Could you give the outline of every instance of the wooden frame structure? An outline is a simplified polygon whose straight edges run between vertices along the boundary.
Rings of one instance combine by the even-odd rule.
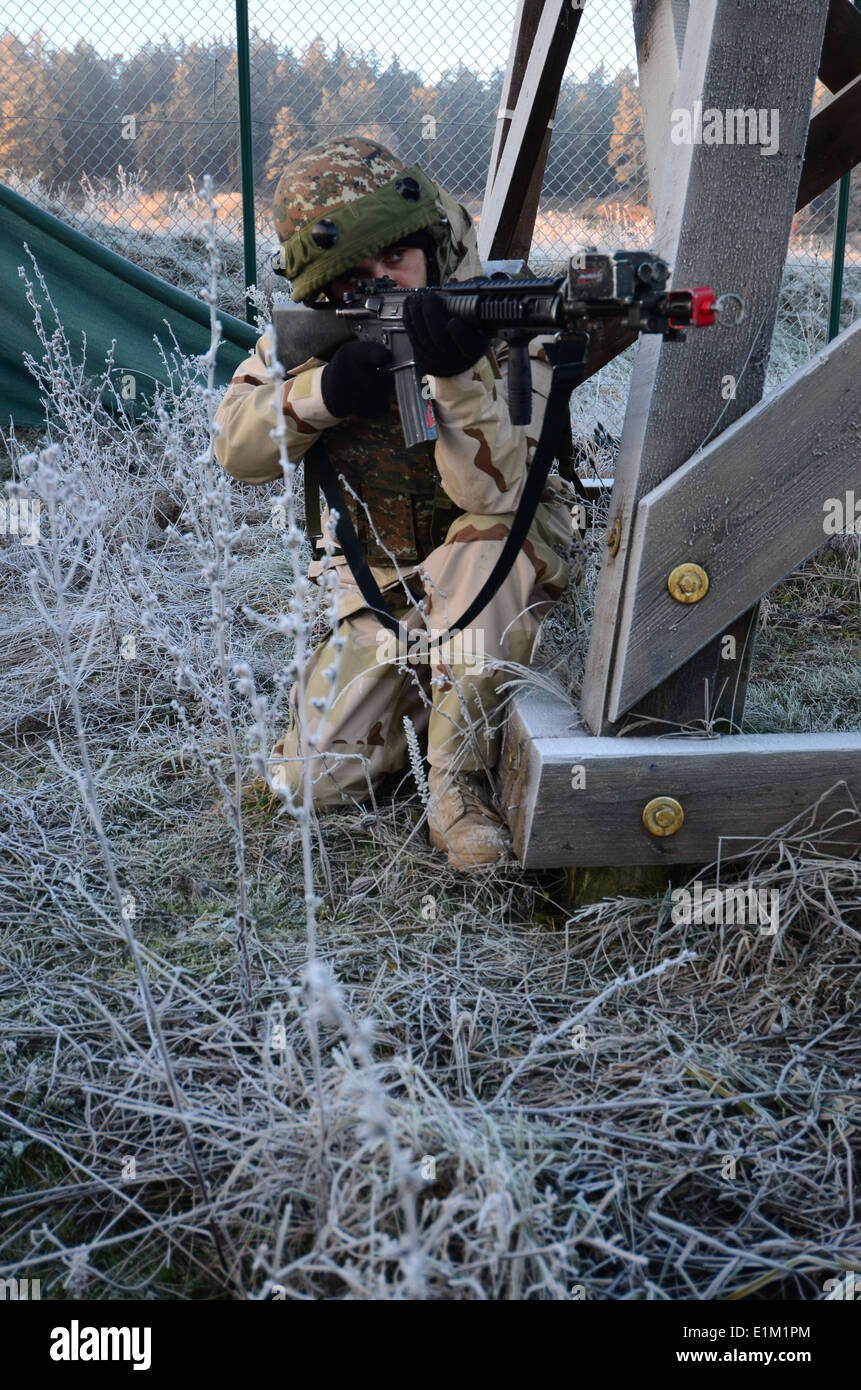
[[[656,249],[671,265],[676,285],[703,284],[743,293],[748,311],[741,326],[690,334],[684,346],[648,337],[638,343],[613,492],[580,708],[541,693],[517,697],[508,722],[498,787],[512,827],[516,851],[525,867],[690,863],[716,858],[722,837],[756,841],[841,781],[861,804],[861,734],[743,735],[740,729],[760,596],[824,543],[824,501],[861,487],[861,324],[853,325],[762,402],[765,375],[793,215],[861,160],[861,13],[845,0],[632,0]],[[479,247],[483,259],[526,255],[531,239],[561,80],[584,7],[565,0],[520,0],[480,226]],[[673,143],[670,120],[677,111],[722,113],[741,139]],[[624,330],[593,343],[588,370],[593,372],[633,341]],[[811,120],[816,75],[835,95]],[[836,826],[838,844],[858,839]]]

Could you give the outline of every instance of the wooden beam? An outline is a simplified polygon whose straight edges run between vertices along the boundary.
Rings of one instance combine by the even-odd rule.
[[[816,113],[810,123],[807,146],[796,202],[796,211],[805,207],[816,197],[827,190],[861,161],[861,75],[858,75],[822,109]]]
[[[783,385],[639,501],[629,555],[630,583],[620,618],[618,653],[610,694],[610,719],[620,716],[826,541],[826,502],[856,490],[861,505],[861,324],[859,320],[791,376]],[[671,596],[667,583],[670,572],[680,563],[698,564],[708,576],[708,590],[698,602],[680,603]]]
[[[513,110],[513,116],[505,116],[498,126],[478,234],[479,255],[484,260],[528,253],[549,143],[548,128],[556,108],[562,79],[582,12],[565,0],[544,0],[532,40],[527,47],[529,28],[534,21],[533,6],[524,1],[519,6],[502,103],[503,113]],[[531,236],[524,249],[515,251],[528,224]],[[530,213],[524,202],[524,189],[536,202]],[[525,67],[521,72],[524,55],[528,51]],[[541,178],[536,174],[540,163]]]
[[[861,72],[861,14],[850,0],[830,0],[819,70],[819,78],[832,92],[838,92],[852,82]],[[651,140],[654,153],[649,150],[649,133],[647,129],[647,159],[650,181],[650,195],[654,214],[657,200],[656,189],[659,185],[663,166],[663,153],[655,151],[655,139]],[[629,333],[619,339],[614,352],[609,342],[594,365],[590,354],[587,377],[636,341],[636,336]],[[808,141],[811,169],[822,161],[820,142],[827,144],[824,128],[821,136],[810,132]],[[670,0],[673,10],[673,31],[677,44],[684,31],[678,6],[688,0]],[[816,194],[807,197],[805,185],[809,176],[806,156],[796,211],[806,206]],[[633,0],[636,38],[638,20],[637,9],[646,10],[655,0]],[[677,82],[678,71],[673,75],[671,51],[666,51],[665,61],[670,80]],[[642,94],[645,84],[641,59],[640,83]],[[834,178],[839,178],[846,169],[839,169]],[[645,12],[640,22],[645,29],[646,19]],[[527,256],[527,251],[519,251],[519,255]],[[649,50],[643,51],[644,60]]]
[[[595,737],[578,728],[576,709],[563,699],[540,692],[519,696],[512,702],[500,766],[498,789],[512,832],[515,852],[526,869],[662,864],[698,864],[741,855],[845,781],[848,789],[836,792],[810,821],[822,831],[822,841],[838,854],[856,855],[861,841],[861,819],[851,802],[861,802],[861,733],[726,735],[711,739]],[[672,797],[682,806],[683,822],[676,834],[653,836],[643,824],[644,807],[656,797]]]
[[[861,14],[850,0],[830,0],[818,73],[820,79],[829,90],[836,93],[849,84],[861,71]]]
[[[487,208],[498,167],[507,139],[516,104],[543,8],[543,0],[518,0],[506,73],[497,114],[486,189],[483,207]],[[507,245],[503,246],[502,238],[497,236],[496,245],[501,248],[501,259],[527,259],[534,234],[534,228],[558,100],[558,93],[546,128],[524,196],[518,198],[520,213],[510,232]]]
[[[700,0],[696,24],[688,27],[676,102],[678,108],[726,111],[743,108],[780,112],[779,151],[765,156],[758,144],[669,144],[655,247],[672,265],[674,285],[711,284],[717,292],[735,290],[745,297],[748,317],[740,327],[692,330],[684,344],[644,338],[638,346],[617,467],[610,521],[620,523],[617,553],[607,550],[600,574],[582,697],[583,718],[594,733],[610,732],[608,697],[615,662],[618,617],[625,601],[632,524],[638,502],[715,435],[751,408],[761,397],[793,214],[828,0]],[[728,674],[719,640],[637,710],[659,726],[670,717],[680,723],[704,718],[704,682],[713,694]],[[731,675],[730,689],[743,692],[744,673],[738,666]],[[726,400],[726,378],[734,378],[734,397]]]
[[[688,14],[688,0],[633,0],[633,25],[638,64],[640,98],[643,116],[650,199],[653,215],[657,219],[672,111],[674,107]]]

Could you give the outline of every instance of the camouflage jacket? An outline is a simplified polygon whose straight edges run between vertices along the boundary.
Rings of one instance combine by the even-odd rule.
[[[530,342],[533,379],[533,417],[528,427],[511,425],[508,417],[506,356],[487,356],[457,377],[428,377],[439,436],[432,450],[405,449],[395,400],[386,416],[371,420],[334,417],[323,404],[320,381],[325,363],[313,358],[289,370],[283,388],[287,451],[294,464],[300,461],[311,444],[325,431],[325,443],[336,472],[343,473],[368,508],[374,529],[367,528],[363,509],[346,493],[347,503],[381,589],[408,577],[437,541],[430,528],[438,482],[452,507],[447,522],[462,512],[485,515],[511,512],[516,508],[539,436],[551,374],[539,337]],[[275,422],[275,384],[267,380],[265,350],[259,342],[252,355],[238,367],[217,412],[216,458],[230,475],[246,483],[263,484],[280,476],[277,446],[270,434]],[[338,576],[342,581],[341,617],[364,605],[347,568]],[[576,501],[568,485],[555,476],[549,480],[545,501]],[[320,562],[313,562],[308,573],[313,577],[320,571]],[[408,480],[399,491],[397,479]]]

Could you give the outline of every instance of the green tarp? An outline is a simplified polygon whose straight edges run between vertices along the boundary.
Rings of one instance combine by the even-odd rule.
[[[165,382],[168,374],[152,336],[157,335],[169,359],[174,346],[166,319],[184,355],[206,354],[210,346],[209,305],[133,264],[0,183],[0,426],[39,426],[45,423],[37,382],[25,366],[24,353],[28,352],[39,362],[43,355],[18,267],[23,266],[30,281],[35,280],[32,262],[24,249],[25,241],[35,257],[56,306],[76,365],[81,362],[86,334],[86,374],[100,378],[112,340],[116,342],[112,380],[118,395],[122,393],[121,376],[133,375],[135,396],[127,405],[138,414],[150,397],[154,380]],[[225,384],[257,339],[257,330],[234,316],[219,311],[223,332],[216,359],[216,384]],[[50,336],[57,324],[46,305],[42,317]],[[112,393],[102,395],[106,405],[117,405]]]

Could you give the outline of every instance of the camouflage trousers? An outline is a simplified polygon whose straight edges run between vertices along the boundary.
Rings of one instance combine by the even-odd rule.
[[[409,644],[400,643],[366,606],[338,621],[337,636],[347,639],[339,651],[333,634],[316,649],[306,663],[301,707],[299,681],[291,688],[291,726],[273,748],[268,771],[272,782],[300,795],[306,749],[311,761],[314,805],[325,807],[367,799],[381,778],[409,766],[405,715],[426,747],[430,765],[468,771],[491,770],[498,759],[504,704],[498,687],[517,674],[497,662],[529,663],[539,624],[566,587],[570,566],[558,551],[570,551],[573,524],[569,506],[553,495],[541,505],[522,549],[501,588],[473,624],[434,649],[431,637],[445,632],[473,600],[498,559],[514,514],[462,514],[449,528],[444,541],[421,562],[422,578],[413,570],[405,583],[416,600],[426,596],[426,617],[408,600],[401,583],[384,589],[387,603],[409,634]]]

